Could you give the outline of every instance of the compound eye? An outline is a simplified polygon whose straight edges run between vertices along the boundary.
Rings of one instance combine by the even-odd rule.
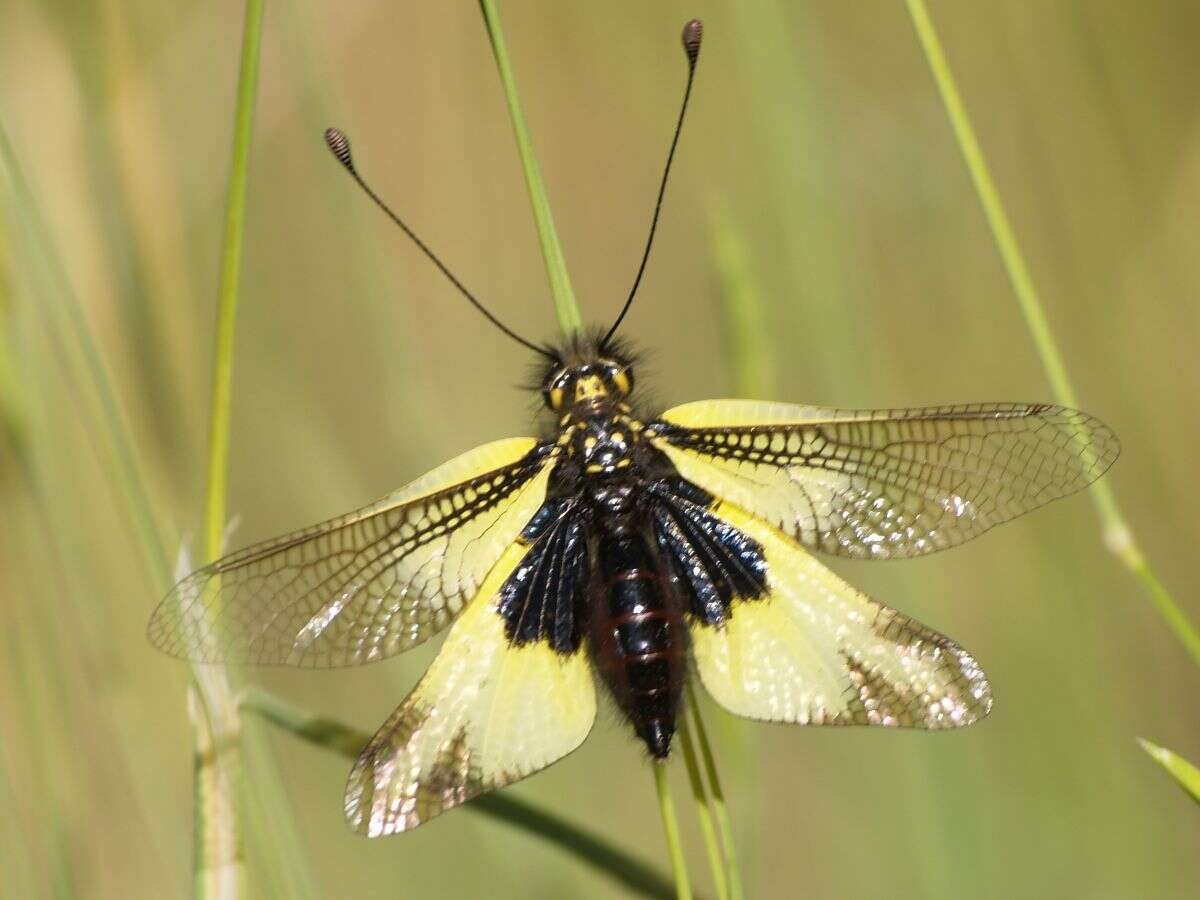
[[[612,383],[620,394],[627,397],[632,391],[634,382],[632,370],[628,367],[624,366],[611,366],[609,372],[609,377]]]
[[[567,379],[564,374],[552,380],[549,384],[543,391],[544,400],[547,406],[552,410],[556,412],[562,410],[566,402],[567,396]]]

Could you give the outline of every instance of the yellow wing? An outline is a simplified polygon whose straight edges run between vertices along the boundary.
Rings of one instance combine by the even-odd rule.
[[[982,670],[970,655],[950,639],[869,598],[842,581],[781,532],[727,502],[719,504],[713,513],[760,544],[766,561],[767,594],[754,600],[733,599],[727,621],[717,627],[694,622],[691,629],[693,654],[702,684],[719,704],[735,714],[755,719],[801,724],[872,725],[943,729],[968,725],[988,714],[991,704],[990,688]]]
[[[518,542],[508,549],[470,605],[451,629],[443,647],[422,680],[363,750],[350,775],[345,798],[346,817],[354,830],[372,837],[408,830],[480,794],[528,776],[574,750],[587,737],[595,719],[596,701],[592,670],[582,647],[571,653],[557,653],[542,639],[517,646],[509,641],[497,606],[501,587],[528,549]]]
[[[1003,522],[1084,487],[1104,473],[1119,454],[1119,442],[1110,428],[1084,413],[1048,404],[984,404],[893,410],[844,410],[740,400],[713,400],[676,406],[651,425],[655,444],[664,451],[686,479],[760,517],[812,549],[853,558],[908,558],[960,544]]]
[[[201,661],[328,667],[358,664],[385,658],[429,639],[457,616],[545,498],[549,452],[529,437],[491,442],[443,464],[392,495],[358,511],[231,554],[181,580],[154,613],[147,630],[151,643],[168,653]]]

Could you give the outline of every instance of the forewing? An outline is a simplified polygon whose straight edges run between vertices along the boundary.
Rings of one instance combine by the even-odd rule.
[[[350,774],[345,799],[346,818],[355,830],[371,837],[408,830],[482,793],[526,777],[574,750],[587,737],[595,718],[596,698],[591,668],[582,649],[569,653],[555,652],[545,639],[517,645],[506,636],[505,621],[498,609],[501,587],[527,549],[519,544],[512,547],[452,629],[433,664],[418,685],[364,749]]]
[[[1081,489],[1104,473],[1119,454],[1119,442],[1111,429],[1086,413],[1048,404],[982,404],[895,410],[841,410],[752,401],[720,400],[687,404],[668,411],[651,428],[658,433],[654,440],[688,480],[762,518],[812,549],[853,558],[899,558],[916,556],[960,544],[1005,521]]]
[[[718,627],[694,622],[691,629],[693,654],[701,681],[715,700],[729,711],[753,719],[801,724],[866,725],[944,729],[969,725],[989,713],[992,698],[986,677],[974,658],[947,637],[863,595],[835,575],[782,533],[725,502],[714,513],[761,545],[766,560],[767,592],[755,600],[734,599],[726,621]]]
[[[232,554],[190,575],[176,586],[154,613],[148,631],[151,642],[166,652],[200,661],[334,667],[383,659],[418,644],[440,631],[457,616],[542,502],[550,469],[546,452],[531,438],[491,442],[444,464],[394,494],[364,509]]]

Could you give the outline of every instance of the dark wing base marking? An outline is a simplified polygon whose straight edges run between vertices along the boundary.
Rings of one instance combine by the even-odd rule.
[[[685,480],[677,478],[653,483],[646,488],[646,506],[657,547],[666,563],[666,572],[694,619],[705,625],[718,625],[727,620],[733,600],[753,600],[766,595],[766,564],[760,544],[708,510],[715,498]],[[533,544],[501,588],[498,609],[505,622],[507,638],[517,646],[543,640],[559,654],[573,654],[580,646],[590,613],[588,584],[590,561],[586,510],[571,499],[553,498],[546,500],[522,533],[522,541]],[[605,569],[639,567],[627,560],[620,565],[611,561]]]
[[[682,479],[672,482],[660,482],[649,489],[655,500],[652,510],[653,527],[658,546],[668,560],[672,579],[688,602],[691,612],[701,624],[718,625],[727,620],[733,599],[750,600],[762,597],[766,592],[766,564],[760,544],[707,510],[714,498]]]
[[[501,588],[498,609],[505,621],[507,638],[517,646],[545,639],[555,651],[562,654],[574,653],[581,643],[589,563],[587,540],[581,517],[570,503],[559,500],[548,500],[529,523],[522,538],[536,541]]]

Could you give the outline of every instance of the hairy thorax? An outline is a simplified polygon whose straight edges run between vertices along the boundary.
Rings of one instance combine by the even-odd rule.
[[[644,441],[645,426],[631,414],[629,406],[622,403],[601,402],[578,406],[562,418],[558,443],[568,459],[575,463],[581,475],[586,479],[632,474],[631,470],[644,460],[649,446]]]

